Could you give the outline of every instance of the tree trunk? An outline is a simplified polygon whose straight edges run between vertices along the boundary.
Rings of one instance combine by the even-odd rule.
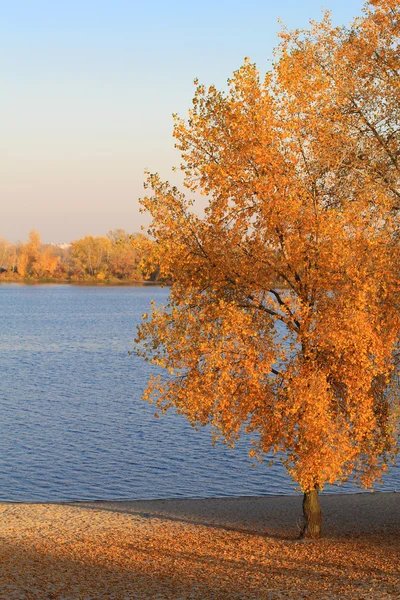
[[[304,525],[301,533],[301,537],[319,538],[321,536],[322,522],[322,513],[319,501],[318,493],[318,489],[317,487],[304,493],[303,500],[303,505]]]

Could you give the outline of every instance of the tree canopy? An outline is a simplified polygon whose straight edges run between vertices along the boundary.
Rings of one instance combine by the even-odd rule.
[[[93,282],[116,283],[120,282],[133,283],[148,280],[155,281],[158,276],[158,266],[152,262],[153,242],[143,234],[130,234],[122,229],[117,229],[104,236],[95,237],[90,235],[74,241],[70,244],[42,244],[39,233],[33,229],[30,233],[28,242],[15,244],[0,239],[0,280],[11,281],[44,281]]]
[[[350,27],[333,27],[327,15],[307,31],[283,32],[273,69],[262,78],[248,58],[229,80],[227,92],[197,83],[188,120],[175,116],[174,137],[181,153],[186,195],[154,174],[149,174],[147,184],[153,193],[141,201],[153,218],[148,233],[153,236],[162,278],[174,277],[167,307],[154,307],[139,328],[138,352],[170,373],[152,377],[144,396],[164,411],[173,406],[195,425],[211,424],[215,435],[233,444],[244,428],[253,438],[253,453],[261,459],[267,453],[276,453],[305,494],[305,530],[314,537],[320,534],[319,516],[313,522],[306,502],[328,483],[344,481],[352,474],[363,486],[371,486],[395,456],[398,429],[399,275],[399,214],[400,100],[399,3],[394,0],[373,0]],[[198,192],[209,201],[202,217],[193,207]]]

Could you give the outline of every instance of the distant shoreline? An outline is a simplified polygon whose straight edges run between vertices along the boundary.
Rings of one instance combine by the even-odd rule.
[[[91,280],[73,281],[67,280],[45,279],[25,279],[0,279],[0,285],[5,284],[34,285],[69,285],[78,286],[101,287],[121,286],[132,287],[154,286],[163,287],[167,287],[171,284],[144,280],[136,281],[95,281]]]

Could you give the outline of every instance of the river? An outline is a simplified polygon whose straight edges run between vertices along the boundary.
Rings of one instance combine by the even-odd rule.
[[[0,501],[61,501],[85,499],[136,499],[244,496],[294,493],[295,486],[280,464],[268,468],[267,462],[253,466],[248,456],[249,442],[244,436],[233,450],[221,443],[212,446],[209,428],[195,430],[180,416],[171,411],[159,419],[154,419],[154,407],[142,401],[141,396],[151,370],[150,366],[134,354],[129,355],[141,315],[148,311],[151,298],[160,304],[167,299],[168,290],[157,287],[99,287],[64,285],[32,285],[2,284],[0,288],[1,331],[0,338],[0,363],[1,381],[0,404]],[[400,490],[400,468],[392,468],[383,485],[375,486],[382,490]],[[348,484],[339,488],[328,488],[330,492],[357,490]]]

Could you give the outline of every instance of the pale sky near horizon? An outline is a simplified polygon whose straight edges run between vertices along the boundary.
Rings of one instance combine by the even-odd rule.
[[[133,0],[0,0],[0,69],[2,74],[0,157],[0,236],[13,242],[26,240],[30,229],[38,229],[44,242],[66,242],[88,235],[105,235],[110,229],[121,228],[134,233],[148,220],[139,213],[138,198],[143,195],[144,168],[159,172],[164,179],[171,179],[171,167],[179,163],[172,136],[172,112],[185,116],[191,104],[194,77],[223,89],[228,78],[247,55],[256,63],[263,74],[269,67],[273,48],[277,45],[278,17],[290,28],[306,27],[310,18],[319,19],[322,7],[331,10],[334,24],[346,24],[361,13],[362,0],[282,0],[278,3],[267,0],[205,0],[191,3],[180,0],[141,2]]]

